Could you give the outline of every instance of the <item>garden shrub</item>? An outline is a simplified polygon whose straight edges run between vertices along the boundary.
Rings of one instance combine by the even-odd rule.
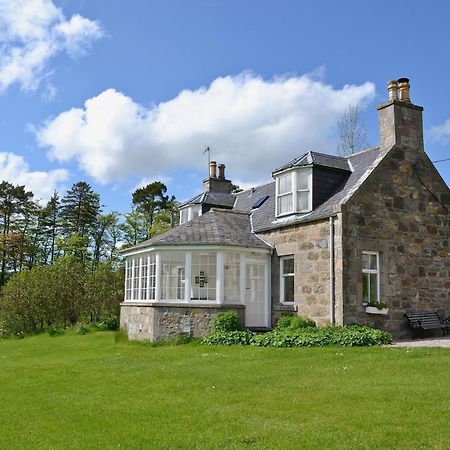
[[[254,335],[248,330],[239,331],[235,330],[233,331],[214,331],[206,336],[202,339],[201,343],[207,345],[251,345],[252,341]]]
[[[311,319],[290,313],[291,314],[285,314],[280,317],[276,325],[276,329],[298,329],[310,327],[316,327],[315,322]]]
[[[358,325],[351,325],[347,326],[334,326],[318,327],[308,326],[301,328],[291,328],[284,326],[275,329],[271,332],[260,334],[254,334],[247,330],[243,331],[214,331],[203,338],[202,344],[211,345],[252,345],[266,347],[321,347],[333,345],[344,346],[367,346],[388,344],[392,341],[389,333],[380,330]]]
[[[11,276],[6,284],[1,288],[0,303],[0,336],[15,336],[19,333],[26,334],[38,333],[43,331],[74,326],[78,321],[91,322],[97,322],[102,319],[106,329],[117,329],[120,303],[123,299],[123,270],[117,270],[109,263],[100,263],[95,267],[89,268],[73,255],[67,255],[60,258],[52,265],[35,267],[29,270],[24,270]]]
[[[229,312],[218,313],[213,319],[213,330],[216,332],[228,332],[235,331],[239,330],[239,317],[235,311],[227,311]]]
[[[365,346],[389,344],[391,341],[391,336],[387,333],[383,331],[364,326],[354,325],[348,326],[329,326],[316,328],[310,327],[294,330],[287,328],[276,329],[271,332],[255,336],[252,341],[252,345],[260,346],[281,347],[321,347],[330,345],[349,346]]]
[[[117,315],[111,314],[106,314],[102,316],[101,315],[99,326],[102,329],[108,330],[115,331],[119,329],[119,319]]]

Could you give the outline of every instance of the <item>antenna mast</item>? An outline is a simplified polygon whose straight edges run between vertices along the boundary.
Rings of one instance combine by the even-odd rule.
[[[208,146],[207,145],[203,152],[204,154],[207,153],[208,153],[208,172],[209,170],[209,169],[211,161],[211,157],[210,152],[211,154],[211,148]]]

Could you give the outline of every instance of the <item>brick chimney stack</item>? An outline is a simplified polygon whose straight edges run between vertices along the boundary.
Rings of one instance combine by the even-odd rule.
[[[408,78],[400,78],[400,79],[388,82],[388,101],[378,107],[378,112],[380,136],[380,145],[382,150],[388,150],[395,145],[419,151],[424,151],[423,138],[422,107],[412,104],[410,98],[410,84]]]
[[[225,164],[219,164],[217,165],[215,161],[211,161],[209,173],[209,177],[203,181],[204,185],[204,191],[206,192],[231,193],[232,189],[232,185],[231,181],[225,178]],[[216,167],[218,170],[218,176],[216,171]]]

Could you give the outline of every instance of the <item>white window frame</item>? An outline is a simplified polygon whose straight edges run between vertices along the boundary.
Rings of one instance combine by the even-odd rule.
[[[312,167],[304,167],[299,169],[293,169],[281,173],[275,177],[276,197],[276,202],[275,206],[276,210],[276,217],[281,217],[289,215],[295,213],[306,213],[312,211],[313,185],[312,181],[313,177],[312,172]],[[291,191],[283,194],[279,194],[279,178],[291,174],[292,179]],[[292,195],[292,208],[290,211],[281,213],[279,211],[278,204],[279,204],[278,200],[282,197],[287,195]],[[298,210],[298,192],[308,192],[308,209],[304,210]],[[300,189],[298,181],[299,173],[303,172],[308,171],[308,189]]]
[[[377,294],[376,303],[380,303],[381,302],[380,285],[381,285],[380,281],[381,277],[380,270],[380,253],[376,251],[362,251],[361,261],[361,265],[363,265],[363,255],[369,255],[376,256],[376,262],[377,268],[375,269],[366,269],[362,266],[362,274],[373,274],[377,275]],[[369,297],[368,299],[370,303],[370,275],[368,278],[369,282],[368,286],[369,292]],[[364,299],[361,300],[364,302]]]
[[[180,209],[180,224],[182,224],[192,220],[193,219],[202,215],[202,205],[200,204],[191,204],[191,205],[184,207]],[[182,212],[183,212],[186,211],[187,213],[187,220],[183,221],[182,220]],[[194,217],[194,211],[198,211],[198,215]]]
[[[284,305],[293,305],[294,301],[290,302],[286,302],[285,299],[284,278],[288,276],[292,276],[294,279],[294,296],[295,294],[295,262],[294,255],[288,255],[280,258],[280,263],[279,267],[280,273],[280,303]],[[287,259],[292,259],[294,262],[294,272],[287,274],[283,274],[283,269],[284,261],[289,260]]]
[[[276,216],[282,216],[286,215],[291,214],[295,211],[295,202],[296,196],[294,195],[296,184],[295,180],[296,178],[294,172],[284,172],[276,177]],[[291,210],[285,212],[279,213],[279,199],[288,195],[292,195]],[[291,179],[291,190],[287,192],[281,194],[279,191],[279,185],[281,178],[285,177],[290,175]]]
[[[296,212],[301,213],[306,212],[310,212],[312,209],[312,168],[305,168],[296,171],[296,177],[295,175],[296,185],[295,204],[296,208]],[[307,209],[303,210],[298,209],[298,192],[308,192],[308,205]],[[299,188],[299,184],[298,179],[301,172],[307,172],[308,182],[308,189],[303,189]]]

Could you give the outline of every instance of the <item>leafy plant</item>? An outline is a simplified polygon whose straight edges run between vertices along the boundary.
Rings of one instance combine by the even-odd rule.
[[[100,320],[99,327],[103,329],[114,331],[118,330],[119,326],[119,319],[116,315],[112,314],[107,314],[102,316]]]
[[[311,319],[290,313],[289,314],[285,314],[280,317],[275,328],[280,329],[292,329],[292,330],[310,327],[316,327],[315,322]]]
[[[219,332],[224,332],[237,331],[239,328],[239,317],[235,311],[227,311],[229,312],[218,313],[213,319],[213,327],[214,331]]]
[[[251,345],[254,335],[250,331],[246,330],[240,331],[235,330],[233,331],[214,331],[206,336],[202,339],[201,343],[207,345]]]

